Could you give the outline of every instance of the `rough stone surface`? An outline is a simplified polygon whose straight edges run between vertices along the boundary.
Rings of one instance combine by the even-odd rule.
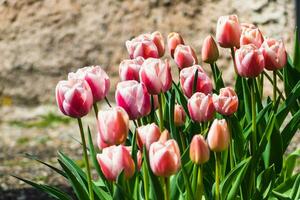
[[[205,36],[210,33],[215,34],[216,21],[220,15],[235,13],[239,16],[241,22],[252,22],[258,25],[266,36],[282,37],[290,48],[294,24],[294,5],[292,0],[250,0],[246,1],[232,0],[194,0],[186,1],[153,0],[149,1],[131,0],[120,1],[110,0],[91,0],[87,1],[63,0],[0,0],[0,90],[3,94],[0,100],[6,102],[8,98],[13,104],[22,105],[33,105],[44,102],[54,103],[54,89],[58,80],[66,77],[66,73],[82,66],[99,64],[108,70],[113,80],[111,94],[118,79],[118,65],[121,60],[128,57],[124,43],[128,39],[141,33],[159,30],[165,36],[172,31],[181,32],[186,42],[194,47],[199,58],[201,45]],[[223,59],[218,63],[224,71],[225,79],[229,84],[232,78],[233,69],[229,62],[229,52],[222,50]],[[208,71],[209,67],[205,66]]]

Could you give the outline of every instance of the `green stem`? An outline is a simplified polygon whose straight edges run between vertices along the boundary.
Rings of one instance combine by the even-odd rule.
[[[235,61],[235,54],[234,47],[231,47],[231,54],[233,61],[235,72],[237,72],[237,69]]]
[[[183,132],[179,130],[180,139],[182,144],[183,150],[184,152],[186,148],[185,138],[183,136]]]
[[[76,118],[78,119],[78,123],[80,131],[81,138],[82,142],[84,156],[86,169],[87,170],[87,174],[88,184],[89,194],[90,200],[94,200],[94,195],[92,187],[92,183],[91,172],[89,164],[89,160],[88,159],[86,143],[84,135],[83,127],[82,123],[81,118]]]
[[[162,104],[163,100],[162,95],[163,95],[162,93],[158,95],[159,107],[159,116],[160,124],[159,122],[160,131],[163,131],[164,127],[163,122],[163,108]]]
[[[213,75],[214,82],[215,84],[215,89],[217,86],[217,77],[215,65],[216,64],[212,63],[210,64]]]
[[[149,178],[147,173],[148,173],[147,171],[146,162],[143,162],[143,167],[142,165],[143,169],[143,178],[144,188],[145,200],[149,200],[149,195],[148,191],[149,191],[148,187],[149,183]]]
[[[169,191],[170,186],[169,177],[163,177],[164,185],[164,200],[170,200]]]
[[[203,189],[203,180],[202,171],[202,167],[200,164],[198,167],[197,181],[197,185],[195,197],[199,199],[202,199]]]
[[[216,171],[215,176],[215,184],[216,182],[215,190],[215,194],[216,200],[220,200],[220,191],[219,187],[220,183],[220,159],[221,153],[217,152],[215,154],[216,163],[215,170]]]
[[[93,107],[95,114],[97,120],[98,118],[98,107],[96,102],[95,104],[94,102]]]
[[[142,122],[141,118],[138,118],[137,120],[138,126],[142,126]]]
[[[276,71],[273,71],[273,84],[274,82],[273,87],[273,105],[275,105],[276,99],[276,94],[277,84]]]
[[[112,107],[108,99],[107,98],[106,96],[105,99],[106,103],[110,106],[108,107]]]
[[[265,77],[266,75],[266,77],[272,85],[273,84],[274,84],[272,79],[264,70],[263,73]],[[276,89],[280,97],[284,102],[285,100],[285,99],[282,93],[278,87],[276,87]]]
[[[251,151],[251,155],[255,155],[255,154],[257,147],[257,140],[256,123],[256,108],[255,91],[255,78],[252,79],[251,90],[251,97],[252,121],[252,140]],[[254,167],[251,171],[251,175],[252,181],[250,185],[250,190],[251,192],[253,188],[254,190],[256,186],[255,182],[256,174],[255,168]]]

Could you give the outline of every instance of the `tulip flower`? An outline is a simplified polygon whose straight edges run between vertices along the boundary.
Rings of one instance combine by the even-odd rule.
[[[68,116],[75,118],[80,118],[88,114],[91,109],[93,102],[93,97],[92,92],[90,87],[86,81],[81,79],[73,79],[71,80],[67,80],[61,81],[57,84],[56,89],[56,98],[57,104],[62,113]]]
[[[176,173],[177,173],[180,168],[181,164],[180,151],[177,143],[175,140],[171,139],[163,143],[163,142],[158,141],[151,144],[149,152],[149,156],[150,166],[154,174],[158,176],[168,177]]]
[[[198,63],[198,61],[195,52],[190,46],[186,45],[179,44],[176,48],[174,54],[174,60],[177,65],[180,68],[178,69],[182,69],[188,67],[189,67]]]
[[[128,178],[132,177],[135,171],[135,167],[134,162],[131,156],[129,151],[125,146],[121,145],[117,146],[111,146],[103,149],[102,153],[101,154],[97,154],[97,159],[101,168],[102,171],[106,179],[111,181],[115,181],[122,171],[124,171],[125,177]]]
[[[188,109],[192,120],[198,122],[203,122],[211,120],[214,116],[215,112],[215,108],[213,104],[212,96],[211,94],[205,95],[204,93],[198,92],[197,91],[188,101]]]
[[[264,40],[263,36],[259,29],[255,26],[252,24],[242,23],[241,26],[241,30],[240,45],[253,44],[258,48],[261,46]]]
[[[128,81],[124,81],[117,84],[116,92],[115,94],[116,104],[121,107],[126,111],[129,116],[130,119],[135,119],[148,115],[151,111],[151,101],[150,96],[144,84],[142,83],[138,83],[138,82],[134,80],[130,80]]]
[[[191,142],[190,147],[190,158],[194,163],[198,164],[202,164],[208,161],[210,156],[210,151],[208,145],[205,140],[203,136],[201,135],[194,135]]]
[[[215,41],[211,35],[210,35],[205,38],[202,48],[202,61],[208,63],[212,64],[213,63],[218,59],[219,55],[219,53],[217,45]]]
[[[126,46],[131,59],[135,58],[139,56],[140,56],[146,59],[151,57],[153,58],[157,58],[163,56],[164,52],[164,43],[162,35],[158,32],[155,32],[151,34],[143,34],[131,40],[126,41]]]
[[[86,81],[89,85],[91,89],[93,97],[93,101],[95,104],[95,102],[103,100],[106,96],[109,91],[110,85],[110,81],[108,76],[104,70],[99,66],[89,66],[91,67],[86,67],[78,69],[75,73],[70,73],[69,72],[68,79],[81,79],[86,80]]]
[[[172,81],[171,70],[168,60],[165,60],[165,62],[161,61],[163,60],[152,58],[148,58],[150,59],[145,60],[141,68],[140,73],[140,81],[145,84],[146,87],[149,93],[154,95],[163,92],[165,92],[170,89],[172,85]]]
[[[134,59],[130,59],[124,60],[120,63],[119,68],[119,74],[121,81],[132,80],[140,81],[139,80],[139,73],[142,63],[143,65],[144,60],[142,57],[138,57]]]
[[[197,65],[195,65],[190,67],[182,69],[180,72],[180,84],[184,94],[188,97],[190,97],[193,95],[193,91],[195,74],[195,73],[198,68],[198,73],[197,82],[195,90],[197,92],[201,92],[207,94],[211,93],[213,88],[212,82],[210,78],[204,73],[204,71],[201,66]]]
[[[226,87],[221,89],[220,90],[220,94],[218,95],[214,94],[213,97],[213,101],[215,108],[217,112],[223,115],[231,115],[237,111],[238,107],[238,99],[237,95],[234,90],[230,87]]]
[[[137,142],[138,146],[141,150],[143,149],[143,145],[145,145],[147,151],[148,150],[150,149],[150,145],[154,142],[158,141],[161,135],[159,127],[154,123],[143,126],[139,127],[138,127],[136,131],[137,131]]]
[[[263,70],[265,65],[264,57],[262,53],[255,45],[251,44],[247,45],[244,45],[240,47],[242,48],[236,50],[235,53],[235,57],[236,69],[238,74],[243,77],[253,78],[258,76]]]
[[[162,130],[160,137],[158,141],[164,143],[171,138],[170,135],[169,131],[166,129],[163,131]]]
[[[213,123],[210,128],[207,139],[209,147],[212,151],[216,152],[220,152],[225,150],[228,148],[230,141],[230,135],[227,123],[224,119],[221,120],[215,119]]]
[[[186,114],[182,106],[178,104],[176,104],[174,108],[174,120],[175,126],[180,126],[184,125],[186,118]]]
[[[101,137],[99,131],[97,134],[97,145],[100,150],[102,150],[107,147],[112,146],[104,142],[103,141]]]
[[[177,32],[173,32],[168,35],[168,40],[167,40],[169,52],[172,58],[174,58],[174,54],[176,47],[180,44],[184,45],[184,43],[183,39],[180,34],[176,33]]]
[[[217,24],[216,33],[216,39],[220,46],[226,48],[240,47],[240,40],[241,30],[237,15],[230,15],[228,16],[223,16],[219,17]]]
[[[128,115],[123,108],[119,107],[114,107],[116,108],[110,108],[107,110],[102,110],[98,112],[98,118],[97,123],[98,127],[98,131],[102,141],[107,144],[110,145],[115,145],[124,143],[126,140],[129,129],[129,117]]]
[[[261,47],[261,50],[263,54],[265,61],[265,68],[268,70],[273,70],[271,71],[277,70],[282,68],[286,65],[287,61],[287,54],[282,40],[278,40],[270,38],[264,41]]]

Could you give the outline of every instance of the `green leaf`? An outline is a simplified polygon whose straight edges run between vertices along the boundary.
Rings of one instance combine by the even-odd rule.
[[[198,76],[198,70],[197,68],[194,74],[194,78],[192,91],[193,95],[197,90],[197,86]]]
[[[300,126],[299,127],[300,121],[300,110],[298,110],[297,113],[294,114],[291,119],[282,131],[281,136],[282,134],[283,152],[285,152],[292,139],[296,133]]]
[[[190,118],[190,117],[187,104],[187,100],[186,98],[178,86],[173,82],[173,87],[175,88],[176,94],[176,98],[178,103],[183,106],[183,107],[188,118]]]
[[[11,176],[20,180],[28,184],[41,191],[46,193],[52,197],[56,199],[63,200],[72,200],[72,197],[68,195],[68,194],[61,190],[56,187],[47,185],[39,184],[36,183],[19,177],[14,175],[11,175]]]
[[[251,122],[251,99],[250,90],[246,79],[244,78],[242,78],[242,83],[243,93],[243,97],[242,97],[244,104],[245,113],[247,121]]]
[[[182,184],[181,180],[179,183],[179,177],[177,180],[177,186],[179,190],[181,193],[182,194],[184,193],[184,189],[186,189],[186,199],[191,200],[193,200],[194,199],[191,186],[191,183],[189,179],[188,172],[190,172],[193,166],[193,165],[192,161],[189,161],[189,162],[182,166],[182,167],[179,173],[182,174],[184,182],[184,184]]]
[[[177,135],[178,135],[177,132],[174,122],[174,117],[175,101],[175,92],[172,88],[171,93],[171,94],[168,100],[169,108],[168,112],[169,114],[169,118],[168,120],[170,125],[170,129],[171,137],[175,139],[177,141],[179,141]]]
[[[272,190],[273,195],[278,198],[281,199],[291,199],[289,200],[299,199],[300,195],[300,189],[299,191],[300,185],[300,173],[297,173],[299,174],[293,176]]]
[[[296,165],[297,159],[299,159],[300,157],[300,149],[297,149],[297,150],[290,154],[288,156],[285,160],[284,162],[284,166],[282,172],[282,176],[284,177],[284,181],[285,180],[291,177],[294,171],[294,169]]]
[[[266,199],[271,191],[273,187],[274,181],[276,176],[275,172],[275,168],[273,164],[272,166],[271,166],[264,170],[258,175],[257,180],[257,192],[254,196],[253,199],[257,199],[260,198],[256,195],[259,195],[261,198]]]
[[[216,89],[218,92],[221,88],[225,87],[224,81],[223,81],[222,77],[222,73],[219,69],[216,63],[214,63],[212,67],[214,67],[214,70],[216,74],[215,73],[216,77]]]
[[[300,71],[300,50],[299,35],[298,27],[296,27],[295,32],[295,37],[294,48],[294,52],[293,61],[294,67],[299,73]]]

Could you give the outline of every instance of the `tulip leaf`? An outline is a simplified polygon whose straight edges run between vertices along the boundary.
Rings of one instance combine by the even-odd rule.
[[[225,86],[224,82],[222,78],[222,73],[219,69],[216,63],[216,61],[213,65],[212,63],[212,66],[214,69],[215,74],[216,78],[216,84],[215,82],[216,86],[216,90],[218,91],[222,88],[225,87]]]
[[[241,99],[243,100],[244,104],[245,113],[247,121],[250,122],[251,120],[251,101],[250,101],[251,99],[250,90],[246,79],[244,78],[242,78],[242,86],[243,96],[238,98]]]
[[[266,199],[269,195],[273,187],[276,175],[274,165],[272,165],[266,169],[259,174],[257,178],[257,190],[255,194],[254,195],[253,199]]]
[[[196,69],[194,75],[194,79],[193,83],[192,94],[194,94],[197,90],[198,75],[198,69]]]
[[[179,104],[182,105],[188,118],[190,118],[190,117],[187,104],[188,104],[188,102],[186,98],[179,87],[173,82],[173,87],[175,88],[176,94],[176,99]]]
[[[298,130],[300,126],[300,110],[298,110],[297,113],[294,114],[291,119],[282,131],[281,136],[282,134],[283,146],[283,151],[284,153],[290,143],[293,137],[296,133]]]
[[[300,50],[299,35],[298,27],[296,27],[295,32],[295,37],[294,48],[293,63],[295,69],[300,73]]]
[[[300,185],[300,173],[298,173],[279,185],[274,189],[272,190],[272,194],[276,197],[280,199],[291,199],[289,200],[299,199],[300,197],[300,189],[299,191]]]
[[[285,160],[284,162],[284,166],[282,172],[282,176],[284,177],[284,181],[285,180],[291,177],[294,171],[294,169],[296,165],[297,160],[299,160],[300,158],[300,149],[297,149],[297,150],[290,154],[288,156]]]

